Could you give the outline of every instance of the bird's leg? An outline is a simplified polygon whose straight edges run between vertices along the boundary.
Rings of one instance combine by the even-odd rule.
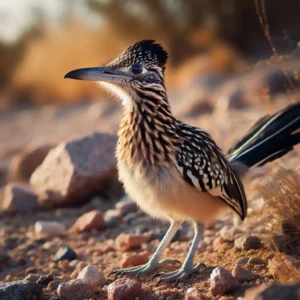
[[[133,268],[113,270],[109,275],[115,274],[115,278],[119,276],[128,275],[138,275],[136,276],[148,274],[156,268],[170,263],[176,263],[180,265],[181,265],[180,261],[179,261],[175,259],[165,259],[160,262],[159,263],[159,259],[179,228],[181,224],[181,222],[175,221],[173,221],[170,226],[164,237],[157,248],[155,252],[151,258],[146,264],[139,266],[133,267]]]
[[[185,279],[191,274],[199,271],[200,267],[204,265],[203,263],[199,263],[193,267],[193,263],[196,250],[200,240],[201,240],[203,233],[204,229],[204,225],[200,224],[194,223],[194,227],[195,233],[193,240],[186,258],[181,268],[173,272],[165,273],[161,273],[155,274],[152,278],[152,280],[156,278],[156,277],[160,277],[160,279],[157,284],[161,283],[165,283],[183,280]]]

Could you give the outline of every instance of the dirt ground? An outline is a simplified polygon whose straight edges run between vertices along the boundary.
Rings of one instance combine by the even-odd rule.
[[[107,299],[107,287],[113,280],[106,277],[113,269],[120,268],[120,262],[125,254],[116,248],[115,240],[120,233],[148,234],[151,238],[148,243],[142,244],[140,249],[129,251],[129,253],[153,253],[163,234],[168,228],[168,224],[150,218],[139,211],[124,216],[114,228],[108,228],[100,231],[94,230],[88,233],[69,233],[59,237],[49,238],[37,235],[34,231],[34,223],[39,220],[53,220],[63,223],[67,229],[71,227],[79,216],[93,208],[91,204],[86,204],[81,207],[40,210],[33,213],[8,215],[2,211],[0,219],[0,246],[2,250],[0,261],[0,282],[8,282],[24,279],[28,274],[53,275],[55,279],[65,282],[73,278],[76,265],[80,263],[97,265],[106,279],[105,284],[98,287],[92,299]],[[203,262],[206,266],[183,283],[169,285],[165,284],[158,286],[146,278],[140,278],[145,294],[141,299],[149,300],[153,299],[183,299],[187,290],[192,287],[199,289],[201,293],[215,299],[221,298],[212,295],[210,289],[210,274],[215,267],[220,266],[231,272],[238,260],[245,269],[256,275],[254,280],[240,284],[223,299],[236,299],[244,294],[245,290],[253,286],[278,280],[270,266],[270,260],[279,253],[271,244],[272,234],[269,229],[269,223],[263,221],[264,214],[260,211],[258,186],[262,186],[271,181],[278,169],[282,167],[300,171],[299,148],[280,161],[254,171],[245,183],[247,194],[250,204],[250,213],[246,221],[242,223],[238,222],[229,214],[211,224],[205,231],[206,243],[199,245],[194,262]],[[96,130],[105,132],[116,133],[122,111],[115,102],[91,104],[86,103],[63,107],[55,105],[20,109],[1,115],[0,122],[0,167],[4,178],[11,158],[28,144],[49,142],[58,143],[64,140],[84,135]],[[210,132],[220,145],[226,149],[246,131],[252,123],[268,111],[265,103],[243,109],[223,111],[217,110],[213,113],[200,116],[185,116],[183,121],[200,126]],[[184,261],[192,236],[192,228],[186,223],[178,235],[163,255]],[[233,242],[242,235],[255,235],[261,239],[263,245],[260,249],[238,250]],[[67,261],[57,262],[52,261],[57,250],[61,245],[69,245],[77,254],[77,259],[74,264]],[[274,112],[290,103],[288,97],[284,96],[272,103],[271,110]],[[114,207],[118,199],[113,200],[101,199],[103,205],[102,212]],[[56,295],[54,290],[44,287],[43,299],[49,299]],[[260,258],[263,262],[257,265],[248,263],[250,258]],[[221,231],[225,227],[229,230],[238,229],[230,237]],[[171,266],[161,270],[166,271],[175,269]],[[299,262],[299,251],[298,256],[294,253],[294,259]],[[44,246],[52,240],[51,247]],[[9,258],[5,258],[5,254],[9,254]],[[174,106],[181,104],[177,101]]]

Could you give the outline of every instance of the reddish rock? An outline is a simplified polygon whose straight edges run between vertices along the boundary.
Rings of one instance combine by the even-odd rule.
[[[87,281],[80,279],[75,279],[77,280],[72,280],[68,282],[64,282],[60,284],[59,285],[57,291],[60,300],[78,300],[89,299],[92,293],[92,289],[91,285]]]
[[[210,300],[211,298],[206,296],[201,293],[200,292],[198,289],[194,288],[189,288],[186,293],[185,296],[184,300]]]
[[[142,265],[148,262],[149,258],[149,257],[148,253],[144,252],[142,253],[126,253],[124,256],[123,254],[123,258],[121,262],[121,267],[124,268],[135,266]]]
[[[244,282],[248,282],[253,281],[256,277],[256,275],[249,271],[243,268],[238,264],[233,268],[232,274],[236,279],[237,281],[242,283]]]
[[[53,144],[46,144],[42,145],[32,145],[28,146],[25,150],[18,154],[13,157],[10,163],[9,168],[9,174],[8,176],[10,181],[17,181],[28,182],[32,174],[36,169],[40,165],[41,165],[44,159],[47,155],[50,150],[56,145]]]
[[[108,300],[131,300],[136,298],[134,297],[140,297],[143,293],[142,285],[141,283],[136,281],[136,280],[124,278],[120,278],[115,281],[109,285],[107,289],[108,295]]]
[[[116,247],[119,251],[124,252],[128,251],[129,250],[139,249],[143,243],[148,242],[146,241],[150,238],[148,236],[142,235],[129,234],[121,233],[116,239]]]
[[[173,296],[177,293],[176,289],[174,292],[174,289],[168,288],[161,290],[160,293],[162,296],[169,298],[167,299],[173,299]]]
[[[96,287],[101,284],[104,284],[105,280],[103,276],[99,272],[97,266],[93,265],[87,265],[86,267],[82,269],[80,273],[78,275],[77,279],[82,279],[87,281],[94,287]]]
[[[221,267],[216,267],[211,274],[210,278],[211,282],[211,286],[210,289],[213,295],[215,296],[219,295],[223,295],[225,293],[230,291],[236,287],[237,283],[236,279],[232,276],[230,272]]]
[[[77,219],[71,230],[77,232],[89,232],[93,230],[94,229],[100,230],[105,228],[106,226],[101,211],[97,210],[95,210],[87,213],[86,213]]]
[[[37,197],[34,193],[27,185],[19,183],[10,183],[6,185],[4,192],[4,200],[2,204],[2,209],[10,213],[24,213],[29,212],[33,210],[38,207]]]
[[[118,182],[116,168],[115,148],[117,136],[101,133],[93,133],[93,134],[74,140],[67,142],[63,142],[49,152],[41,165],[35,170],[30,179],[30,183],[33,188],[39,197],[39,201],[45,205],[56,206],[87,201],[91,195],[101,192],[104,187],[106,193],[111,192],[121,196],[121,185],[115,186]]]
[[[235,240],[234,244],[235,248],[239,249],[240,250],[247,250],[245,251],[252,249],[259,249],[263,247],[262,243],[260,238],[256,236],[243,236]]]

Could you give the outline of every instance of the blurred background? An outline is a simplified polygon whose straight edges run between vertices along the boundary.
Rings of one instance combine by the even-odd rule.
[[[276,109],[277,99],[283,107],[297,99],[299,60],[298,49],[300,38],[299,20],[300,9],[298,0],[289,0],[283,5],[281,0],[196,0],[192,1],[176,0],[85,0],[8,0],[1,0],[0,7],[0,168],[4,179],[11,157],[31,143],[57,143],[63,140],[83,135],[94,130],[116,132],[122,108],[90,82],[63,80],[64,74],[73,69],[104,64],[117,55],[127,46],[141,39],[155,39],[164,45],[170,54],[170,58],[166,75],[166,81],[174,113],[177,117],[207,128],[225,149],[232,140],[225,139],[224,124],[228,117],[224,112],[231,109],[241,110],[245,117],[245,127],[251,124],[257,116]],[[247,113],[252,107],[259,111],[253,116]],[[212,115],[216,126],[210,128]]]
[[[116,135],[123,111],[122,105],[97,87],[95,83],[63,79],[65,74],[74,69],[105,64],[116,57],[125,48],[139,40],[154,39],[163,45],[170,54],[166,72],[166,84],[173,113],[180,120],[208,131],[225,152],[260,118],[266,114],[273,113],[299,100],[300,82],[300,0],[35,0],[0,0],[0,293],[0,299],[33,299],[33,282],[37,282],[37,291],[46,299],[91,299],[91,284],[77,285],[70,279],[85,278],[90,282],[98,281],[97,273],[86,271],[85,266],[98,270],[103,278],[93,299],[105,299],[111,287],[109,280],[104,279],[113,269],[145,263],[165,233],[168,225],[143,214],[132,200],[126,197],[122,184],[118,180],[115,155]],[[236,281],[231,274],[240,274],[242,281],[227,299],[240,298],[242,291],[254,285],[282,282],[299,282],[300,252],[300,144],[289,154],[273,163],[254,170],[244,182],[249,204],[247,220],[241,224],[230,214],[208,224],[195,261],[204,261],[207,267],[179,288],[156,289],[152,282],[142,284],[150,299],[183,299],[186,290],[195,287],[212,299],[210,289],[218,281],[231,290]],[[168,256],[182,260],[190,244],[192,231],[186,223],[175,236],[171,245],[164,253]],[[213,266],[223,266],[231,273],[215,269],[215,280],[208,279]],[[25,276],[30,282],[27,288],[31,296],[23,296],[23,280]],[[280,289],[276,284],[274,293],[285,296],[290,290]],[[69,297],[61,296],[64,292],[62,286],[69,290]],[[11,289],[1,283],[12,283]],[[15,298],[10,292],[15,289]]]

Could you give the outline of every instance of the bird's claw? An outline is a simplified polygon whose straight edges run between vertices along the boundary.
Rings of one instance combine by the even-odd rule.
[[[181,266],[181,262],[180,261],[176,259],[167,258],[157,263],[152,263],[150,262],[146,264],[126,269],[122,269],[114,270],[108,274],[108,279],[111,275],[115,275],[113,280],[115,280],[120,276],[121,279],[124,275],[128,275],[137,276],[138,278],[142,275],[146,275],[151,272],[156,268],[158,267],[162,267],[169,264],[179,264],[179,266]]]
[[[192,274],[198,272],[201,267],[205,267],[205,264],[201,263],[199,263],[193,267],[189,268],[184,268],[184,267],[172,272],[164,273],[158,273],[153,275],[151,279],[153,280],[159,277],[160,278],[156,285],[157,286],[162,283],[170,283],[174,282],[179,283],[179,282],[184,280],[190,276]]]

